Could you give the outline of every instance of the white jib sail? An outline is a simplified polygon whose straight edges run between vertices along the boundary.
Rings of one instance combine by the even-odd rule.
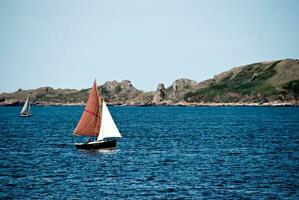
[[[22,109],[20,114],[30,114],[30,107],[29,98],[27,97],[26,101]]]
[[[101,123],[100,132],[98,136],[97,140],[102,140],[105,138],[113,138],[122,137],[107,107],[105,102],[103,100],[102,109],[102,119]]]

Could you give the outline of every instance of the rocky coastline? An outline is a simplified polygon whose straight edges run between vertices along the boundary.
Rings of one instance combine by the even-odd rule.
[[[299,102],[297,101],[294,101],[290,102],[277,102],[257,103],[251,102],[243,103],[239,102],[231,103],[216,103],[210,102],[212,103],[202,102],[180,102],[176,103],[168,102],[154,103],[138,104],[140,103],[123,104],[107,103],[107,105],[112,106],[119,107],[123,107],[127,106],[132,107],[140,107],[161,106],[168,106],[189,107],[239,107],[243,106],[254,107],[284,107],[299,106]],[[43,102],[34,102],[30,105],[35,106],[85,106],[85,103],[63,103]],[[9,103],[4,102],[0,103],[0,106],[21,106],[25,103],[24,102],[18,101],[19,102]]]
[[[235,67],[230,70],[214,76],[213,78],[200,82],[184,78],[176,80],[167,88],[163,83],[158,83],[156,90],[147,92],[135,88],[130,80],[116,81],[109,81],[97,87],[108,105],[119,106],[299,106],[299,59],[285,59],[285,60],[271,61],[250,64],[243,66]],[[18,106],[22,105],[28,96],[32,105],[41,106],[82,106],[86,103],[89,93],[90,88],[81,90],[71,89],[55,89],[51,87],[42,87],[37,89],[27,90],[20,89],[16,92],[0,94],[0,106]]]

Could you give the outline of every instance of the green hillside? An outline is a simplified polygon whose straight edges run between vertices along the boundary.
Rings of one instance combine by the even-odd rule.
[[[299,64],[299,60],[294,60],[289,59],[285,60],[281,60],[277,61],[256,63],[235,68],[214,77],[213,79],[209,80],[209,84],[204,87],[197,87],[199,88],[188,92],[184,95],[184,99],[188,102],[254,102],[277,101],[284,101],[295,100],[298,98]]]

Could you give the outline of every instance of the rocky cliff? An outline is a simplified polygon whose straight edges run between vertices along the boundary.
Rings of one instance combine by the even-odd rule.
[[[188,102],[256,102],[260,102],[260,103],[277,101],[282,102],[298,101],[299,87],[299,60],[291,59],[285,59],[287,60],[282,60],[267,62],[262,62],[233,68],[233,69],[215,76],[214,78],[198,84],[196,89],[188,92],[184,95],[184,99]]]
[[[179,79],[174,81],[168,88],[162,83],[158,84],[156,91],[146,92],[136,89],[129,80],[124,80],[120,82],[114,81],[108,81],[104,84],[98,87],[103,97],[109,104],[120,105],[182,105],[212,103],[260,103],[275,102],[297,104],[299,100],[299,60],[295,59],[286,59],[277,61],[261,62],[233,68],[230,70],[217,75],[211,79],[197,83],[196,81],[188,79]],[[54,89],[50,87],[44,87],[27,91],[21,89],[12,93],[0,93],[0,105],[21,105],[28,96],[34,104],[50,104],[54,105],[65,104],[84,104],[87,100],[90,89],[77,90],[75,89]]]

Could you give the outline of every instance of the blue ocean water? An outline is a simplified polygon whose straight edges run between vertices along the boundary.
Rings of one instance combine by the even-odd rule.
[[[49,199],[180,199],[255,199],[259,198],[276,199],[299,199],[299,107],[113,107],[109,108],[123,136],[118,142],[117,150],[107,151],[90,151],[78,150],[73,146],[74,138],[70,135],[80,118],[84,107],[32,107],[33,117],[23,118],[18,117],[21,107],[0,107],[0,199],[30,199],[34,198]]]

